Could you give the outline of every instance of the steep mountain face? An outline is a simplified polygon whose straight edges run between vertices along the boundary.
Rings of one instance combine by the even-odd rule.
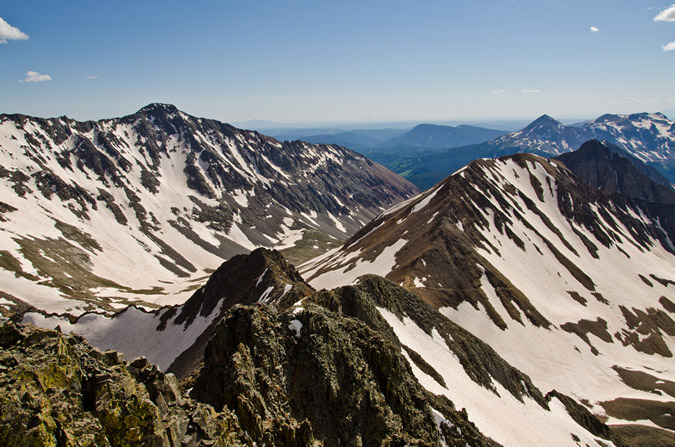
[[[210,277],[206,284],[198,289],[184,304],[176,306],[166,306],[151,312],[132,305],[111,316],[101,313],[86,313],[78,317],[67,315],[50,315],[43,312],[29,312],[23,315],[24,322],[51,329],[59,328],[65,333],[74,332],[86,338],[89,343],[103,350],[113,349],[121,352],[129,358],[143,356],[162,370],[174,373],[182,379],[192,373],[203,359],[204,349],[216,325],[229,309],[238,304],[265,303],[281,307],[287,307],[312,293],[313,289],[305,283],[295,269],[285,261],[279,252],[260,248],[247,255],[238,255],[223,263]]]
[[[608,194],[581,183],[563,164],[526,153],[495,160],[477,160],[422,195],[389,209],[346,242],[344,246],[301,266],[301,274],[317,289],[350,284],[363,274],[380,274],[416,293],[443,315],[483,340],[509,363],[528,375],[539,389],[554,390],[572,397],[610,424],[642,424],[614,426],[629,438],[648,432],[656,439],[674,440],[675,427],[672,423],[673,395],[671,388],[674,375],[672,358],[675,347],[675,275],[675,229],[672,204],[657,204]],[[400,339],[411,329],[394,326]]]
[[[219,324],[205,352],[204,362],[190,394],[193,399],[221,408],[232,409],[244,430],[271,445],[278,444],[281,438],[316,439],[324,445],[471,445],[530,445],[553,440],[559,445],[575,445],[575,437],[591,446],[609,444],[615,438],[611,431],[582,408],[573,409],[573,400],[558,394],[544,396],[528,377],[508,364],[486,345],[402,288],[382,278],[362,277],[358,285],[313,294],[287,310],[275,311],[267,306],[235,307]],[[595,424],[579,424],[573,415],[583,415]]]
[[[439,433],[434,416],[399,349],[357,320],[344,318],[313,307],[279,315],[264,308],[237,308],[219,326],[207,349],[204,365],[191,393],[193,399],[210,403],[216,408],[234,408],[245,429],[268,444],[276,444],[289,431],[299,433],[303,438],[316,437],[326,445],[439,445]],[[270,419],[272,424],[260,423]]]
[[[49,311],[76,314],[95,309],[115,311],[135,302],[149,307],[184,302],[212,268],[231,256],[262,246],[281,248],[295,245],[309,229],[344,240],[384,208],[418,192],[413,185],[360,155],[337,146],[313,145],[297,141],[282,143],[254,132],[240,130],[217,121],[189,116],[170,105],[152,104],[127,117],[82,123],[66,118],[45,119],[16,115],[0,115],[0,257],[0,312],[22,310],[27,304]]]
[[[560,155],[554,159],[560,161],[587,184],[604,191],[620,193],[626,196],[653,202],[660,202],[675,203],[675,192],[667,180],[657,171],[613,145],[603,144],[596,140],[590,140],[582,145],[577,151]]]

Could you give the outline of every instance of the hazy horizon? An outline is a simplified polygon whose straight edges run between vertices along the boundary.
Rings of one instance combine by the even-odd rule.
[[[45,117],[65,115],[83,121],[127,115],[152,102],[170,103],[190,114],[234,123],[256,119],[285,123],[439,121],[531,120],[545,113],[559,119],[588,119],[607,113],[655,112],[675,109],[675,6],[669,1],[646,4],[606,0],[558,2],[538,1],[462,3],[433,0],[414,2],[400,0],[328,3],[303,1],[207,2],[192,6],[175,0],[113,3],[74,1],[64,3],[39,0],[32,2],[10,2],[0,7],[0,56],[4,64],[0,76],[1,113],[19,113]]]

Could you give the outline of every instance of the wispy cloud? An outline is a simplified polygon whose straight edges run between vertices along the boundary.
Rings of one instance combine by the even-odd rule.
[[[51,76],[50,76],[46,74],[41,74],[37,72],[33,71],[28,71],[26,74],[26,78],[18,82],[43,82],[52,80]]]
[[[101,76],[97,75],[89,75],[91,76],[86,76],[85,79],[90,80],[98,79]]]
[[[524,89],[520,91],[522,92],[521,93],[538,93],[541,91],[537,89]]]
[[[499,89],[501,90],[495,90],[491,93],[498,94],[502,94],[509,93],[509,90],[503,89]]]
[[[671,42],[667,44],[662,46],[664,52],[665,51],[675,51],[675,42]]]
[[[599,28],[595,27],[596,26],[591,26],[590,29],[591,32],[595,33],[599,32]]]
[[[0,44],[6,44],[8,40],[25,40],[30,37],[17,28],[9,24],[3,19],[0,16]]]
[[[668,8],[662,11],[656,16],[654,17],[653,21],[658,21],[675,22],[675,3]]]

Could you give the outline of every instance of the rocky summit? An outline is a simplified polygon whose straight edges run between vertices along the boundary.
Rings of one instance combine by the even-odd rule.
[[[392,172],[347,149],[332,145],[313,145],[298,141],[281,142],[252,131],[241,130],[214,120],[190,116],[169,104],[151,104],[131,115],[120,118],[81,122],[64,117],[47,119],[18,115],[0,115],[0,313],[8,314],[31,306],[51,312],[78,314],[95,310],[114,312],[134,303],[151,308],[184,302],[215,267],[231,257],[261,247],[290,248],[301,244],[304,259],[349,237],[382,210],[418,192],[414,186]]]
[[[559,155],[556,159],[561,161],[576,175],[589,185],[607,192],[616,193],[650,202],[665,203],[675,203],[675,191],[670,183],[655,169],[632,156],[615,145],[600,142],[596,140],[591,140],[583,144],[577,151]]]

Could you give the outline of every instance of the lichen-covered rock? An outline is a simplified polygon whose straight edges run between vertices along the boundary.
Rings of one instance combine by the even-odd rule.
[[[114,350],[104,353],[89,346],[79,337],[74,335],[66,336],[56,331],[38,330],[31,326],[18,326],[8,321],[0,326],[0,445],[15,446],[154,446],[242,445],[246,443],[246,438],[239,428],[237,418],[228,411],[217,413],[209,406],[183,398],[175,378],[162,373],[153,365],[141,360],[128,364]]]

